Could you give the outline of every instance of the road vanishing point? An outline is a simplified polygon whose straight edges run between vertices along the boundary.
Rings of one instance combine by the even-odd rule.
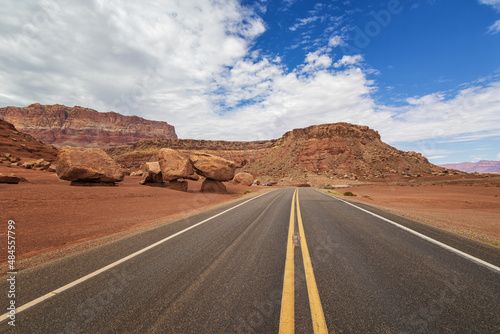
[[[42,265],[19,272],[16,277],[16,327],[8,325],[7,300],[3,297],[0,333],[329,333],[500,333],[500,249],[400,217],[366,205],[346,202],[311,188],[280,188],[247,200],[243,200]],[[7,275],[0,283],[2,295],[8,292]]]

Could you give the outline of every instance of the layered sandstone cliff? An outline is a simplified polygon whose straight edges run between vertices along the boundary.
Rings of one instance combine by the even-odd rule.
[[[0,108],[0,118],[13,124],[18,130],[29,134],[48,145],[63,146],[104,147],[124,145],[128,145],[141,140],[156,138],[177,138],[174,127],[165,122],[151,121],[135,116],[126,116],[113,112],[100,113],[94,110],[77,106],[71,108],[61,105],[41,105],[36,103],[24,108],[12,107]]]
[[[389,177],[393,175],[416,177],[426,175],[444,173],[445,169],[432,164],[419,153],[401,151],[384,143],[377,132],[367,127],[345,123],[336,123],[315,126],[289,131],[277,140],[250,142],[203,141],[174,139],[170,140],[152,140],[142,141],[130,146],[110,148],[106,151],[119,162],[130,167],[137,167],[143,162],[156,159],[156,154],[160,148],[166,147],[176,149],[186,153],[197,151],[215,154],[236,162],[237,167],[246,172],[289,182],[304,182],[317,175],[325,179],[368,179]]]

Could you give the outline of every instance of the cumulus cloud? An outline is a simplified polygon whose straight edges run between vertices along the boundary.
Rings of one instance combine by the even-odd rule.
[[[338,35],[334,36],[329,39],[328,45],[332,47],[336,47],[343,44],[344,42],[342,37]]]
[[[333,56],[325,48],[307,53],[301,65],[291,69],[282,64],[278,55],[266,56],[252,49],[256,39],[266,30],[264,23],[254,10],[244,7],[237,0],[201,1],[188,0],[180,1],[158,0],[144,5],[116,0],[72,3],[33,1],[5,3],[0,21],[0,105],[25,106],[32,103],[79,105],[102,111],[110,110],[168,122],[174,125],[180,138],[246,140],[277,138],[293,128],[342,121],[366,125],[379,130],[384,140],[393,143],[434,138],[460,138],[485,137],[499,132],[500,83],[493,78],[490,82],[473,84],[454,95],[439,93],[409,98],[404,106],[392,107],[378,104],[372,97],[378,86],[368,78],[369,72],[360,65],[363,61],[362,55],[345,55],[335,62]],[[342,42],[341,38],[331,37],[329,47]]]
[[[408,99],[409,105],[391,110],[395,113],[391,120],[392,130],[386,128],[382,131],[386,134],[386,141],[395,142],[414,141],[435,138],[451,138],[450,141],[475,140],[497,136],[500,129],[500,115],[497,110],[500,103],[500,82],[494,81],[486,85],[477,85],[461,90],[455,95],[447,99],[441,94],[432,94],[417,98]]]
[[[338,68],[344,66],[350,66],[358,64],[363,61],[363,56],[361,55],[354,55],[352,56],[348,55],[344,55],[341,59],[334,64],[334,67]]]

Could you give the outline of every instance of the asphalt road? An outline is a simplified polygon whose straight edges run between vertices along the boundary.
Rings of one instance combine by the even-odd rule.
[[[44,265],[20,272],[16,276],[16,327],[9,326],[7,319],[0,323],[0,332],[25,333],[270,333],[287,332],[287,328],[294,328],[296,333],[425,333],[500,333],[500,272],[493,266],[500,267],[500,249],[479,243],[365,206],[368,210],[493,265],[479,264],[386,221],[313,189],[301,187],[296,197],[294,187],[274,190],[248,202],[242,201]],[[6,276],[0,283],[2,313],[6,312],[10,300],[5,297],[9,288]],[[80,282],[71,283],[111,264],[112,267]],[[28,304],[42,296],[46,296],[42,302]],[[23,305],[33,305],[22,311]]]

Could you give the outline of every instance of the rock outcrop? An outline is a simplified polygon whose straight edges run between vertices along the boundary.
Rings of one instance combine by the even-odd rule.
[[[34,159],[43,159],[47,161],[55,161],[57,157],[57,149],[48,146],[37,140],[30,135],[18,131],[14,125],[0,119],[0,153],[9,158],[9,163],[15,163],[19,161],[19,158]]]
[[[445,175],[445,169],[432,164],[419,153],[401,151],[383,142],[379,134],[368,127],[346,123],[335,123],[312,126],[287,132],[279,139],[267,141],[247,142],[201,141],[173,139],[149,140],[138,142],[131,146],[111,148],[106,150],[117,161],[128,166],[136,166],[155,157],[160,149],[165,147],[178,149],[181,154],[188,156],[196,151],[219,156],[225,159],[235,161],[235,166],[239,172],[247,172],[262,180],[270,180],[283,184],[306,184],[319,185],[328,184],[336,179],[361,180],[369,180],[389,178],[404,178],[431,175]]]
[[[0,183],[11,184],[18,184],[20,181],[21,183],[22,178],[19,177],[14,174],[6,174],[0,173]]]
[[[234,185],[235,184],[240,184],[246,186],[250,186],[253,184],[254,178],[252,174],[243,172],[240,172],[235,175],[232,181]]]
[[[125,173],[121,166],[108,156],[103,150],[95,148],[82,148],[64,147],[59,152],[56,171],[59,178],[63,180],[72,181],[72,184],[76,185],[79,183],[92,183],[113,184],[124,179]]]
[[[13,124],[20,131],[27,133],[46,144],[58,146],[101,147],[106,147],[122,145],[128,145],[141,140],[156,138],[177,138],[174,127],[165,122],[147,120],[136,116],[126,116],[113,112],[100,113],[94,110],[77,106],[73,107],[68,107],[61,105],[41,105],[36,103],[24,108],[12,107],[0,108],[0,118]]]
[[[235,162],[227,160],[218,156],[204,153],[193,153],[189,159],[196,173],[206,178],[203,183],[201,189],[202,192],[213,193],[227,193],[226,187],[221,181],[228,181],[233,179],[235,172]]]
[[[156,184],[160,184],[164,183],[162,174],[159,163],[157,162],[146,162],[143,167],[142,177],[141,184],[147,184],[151,183]]]
[[[43,159],[37,159],[39,160],[34,160],[28,161],[22,164],[21,166],[27,169],[41,170],[54,171],[56,171],[51,169],[51,162],[47,161],[46,161]]]
[[[175,180],[189,178],[193,173],[193,169],[192,165],[189,160],[183,157],[180,153],[175,150],[171,149],[161,149],[158,154],[158,160],[163,177],[163,180],[167,182],[173,181]]]
[[[235,172],[235,163],[231,161],[225,159],[218,156],[213,155],[204,153],[193,153],[189,159],[196,173],[209,179],[220,181],[229,181],[233,179]]]

